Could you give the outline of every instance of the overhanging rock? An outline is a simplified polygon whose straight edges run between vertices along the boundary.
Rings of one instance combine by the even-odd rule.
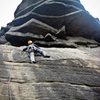
[[[99,42],[100,42],[100,26],[99,22],[86,11],[83,6],[80,2],[79,0],[36,0],[23,0],[22,2],[17,8],[15,12],[15,19],[10,23],[9,24],[10,28],[8,32],[6,32],[6,39],[13,45],[19,46],[22,45],[27,45],[26,41],[24,40],[32,39],[34,42],[38,40],[47,42],[45,38],[48,33],[52,35],[48,36],[52,38],[53,36],[53,39],[48,40],[48,42],[51,42],[57,39],[66,39],[67,36],[81,36],[87,38],[93,39]],[[66,28],[62,30],[63,27],[65,27]],[[16,40],[18,44],[15,43]],[[20,31],[20,36],[19,34]],[[17,33],[18,31],[18,35]],[[24,35],[24,39],[23,37]],[[38,38],[35,38],[36,37]]]

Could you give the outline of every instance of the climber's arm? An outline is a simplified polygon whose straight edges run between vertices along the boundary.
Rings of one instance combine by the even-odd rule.
[[[25,49],[24,47],[22,51],[26,51],[27,49],[27,47],[25,47]]]

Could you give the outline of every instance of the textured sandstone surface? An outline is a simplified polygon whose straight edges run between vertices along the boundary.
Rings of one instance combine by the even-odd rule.
[[[27,55],[25,52],[21,52],[23,47],[15,47],[8,45],[0,45],[0,100],[100,100],[100,56],[98,56],[100,53],[100,47],[94,48],[88,48],[84,47],[84,49],[82,48],[41,48],[44,50],[50,55],[50,58],[45,58],[38,56],[36,57],[37,63],[35,64],[30,64],[28,57],[27,59]]]

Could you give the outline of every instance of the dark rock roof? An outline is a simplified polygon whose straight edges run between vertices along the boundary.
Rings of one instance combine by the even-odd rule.
[[[7,26],[2,32],[1,30],[1,34],[5,34],[6,39],[11,43],[11,44],[16,46],[27,45],[27,41],[30,39],[34,41],[34,42],[41,41],[40,44],[42,41],[47,42],[50,44],[49,42],[57,42],[59,38],[60,39],[64,40],[68,37],[66,36],[79,36],[87,38],[96,40],[96,41],[100,42],[100,23],[93,17],[87,12],[79,0],[23,0],[19,6],[17,8],[15,12],[15,19],[10,23]],[[48,39],[48,35],[49,33],[49,37]],[[7,32],[6,30],[7,28]]]

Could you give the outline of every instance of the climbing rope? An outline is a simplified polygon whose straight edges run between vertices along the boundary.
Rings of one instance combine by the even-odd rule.
[[[11,90],[10,84],[11,80],[10,76],[9,76],[8,80],[7,84],[8,82],[8,92],[9,100],[13,100]]]

